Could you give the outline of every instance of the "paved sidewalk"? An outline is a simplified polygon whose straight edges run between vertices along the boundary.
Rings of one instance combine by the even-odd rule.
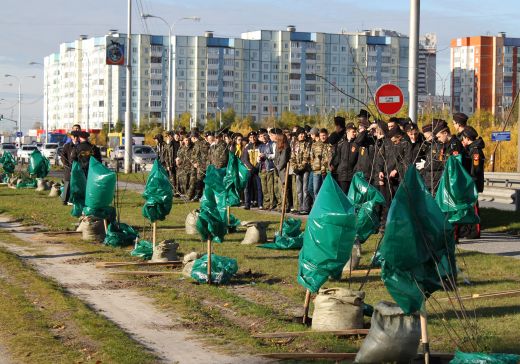
[[[504,233],[494,233],[483,231],[480,239],[461,239],[459,245],[460,250],[476,251],[488,254],[495,254],[501,256],[511,257],[516,259],[520,259],[520,236],[515,236]]]

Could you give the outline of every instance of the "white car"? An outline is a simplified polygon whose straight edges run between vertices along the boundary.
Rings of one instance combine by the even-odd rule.
[[[38,149],[39,148],[35,145],[22,145],[18,150],[17,156],[18,160],[22,161],[23,162],[27,161],[27,163],[30,159],[30,156],[33,151]]]
[[[45,143],[47,144],[43,144],[42,148],[40,149],[43,156],[45,156],[47,159],[52,160],[54,159],[58,149],[59,145],[58,143]]]
[[[156,153],[152,147],[147,145],[135,146],[135,145],[131,148],[133,148],[133,162],[140,165],[153,164],[153,163],[157,157]]]
[[[0,146],[0,157],[3,156],[4,152],[8,151],[15,159],[17,156],[17,150],[15,144],[9,143],[1,143]]]

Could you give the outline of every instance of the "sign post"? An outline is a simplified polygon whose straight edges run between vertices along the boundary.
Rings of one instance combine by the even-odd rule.
[[[511,132],[509,131],[503,131],[501,132],[492,132],[491,137],[491,138],[493,142],[510,141],[511,139]]]
[[[374,97],[375,104],[378,110],[382,113],[388,115],[392,115],[398,113],[401,109],[404,103],[404,98],[402,90],[398,86],[391,84],[386,84],[381,86],[377,89]]]

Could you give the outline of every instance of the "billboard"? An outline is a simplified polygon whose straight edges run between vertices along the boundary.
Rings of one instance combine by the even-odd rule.
[[[125,38],[106,36],[106,65],[125,65]]]

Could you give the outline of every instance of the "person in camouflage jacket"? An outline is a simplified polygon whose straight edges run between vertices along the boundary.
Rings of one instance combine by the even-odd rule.
[[[191,158],[193,157],[193,149],[194,147],[189,136],[183,135],[180,148],[177,154],[176,162],[177,168],[177,175],[179,192],[187,197],[187,198],[191,199],[194,197],[195,191],[196,171],[193,167],[193,162]]]
[[[195,131],[191,133],[191,140],[193,144],[193,153],[191,158],[193,162],[192,167],[196,172],[196,182],[193,184],[195,189],[195,194],[192,200],[194,201],[198,201],[202,195],[204,187],[204,179],[208,161],[209,144],[207,141],[199,139],[199,133]]]
[[[300,209],[300,215],[309,214],[311,201],[308,190],[308,182],[311,169],[311,162],[310,158],[311,150],[311,142],[306,139],[306,134],[303,128],[299,127],[295,133],[297,139],[294,143],[294,152],[291,157],[291,163],[296,179],[296,186],[298,203],[297,205]]]
[[[208,154],[208,158],[209,164],[213,165],[217,168],[226,168],[228,161],[228,146],[223,139],[221,133],[216,133],[214,143],[210,145]]]
[[[328,133],[327,129],[321,129],[315,138],[311,148],[310,156],[312,173],[314,198],[315,200],[316,198],[326,175],[329,170],[329,165],[331,161],[332,153],[332,146],[328,142]]]

